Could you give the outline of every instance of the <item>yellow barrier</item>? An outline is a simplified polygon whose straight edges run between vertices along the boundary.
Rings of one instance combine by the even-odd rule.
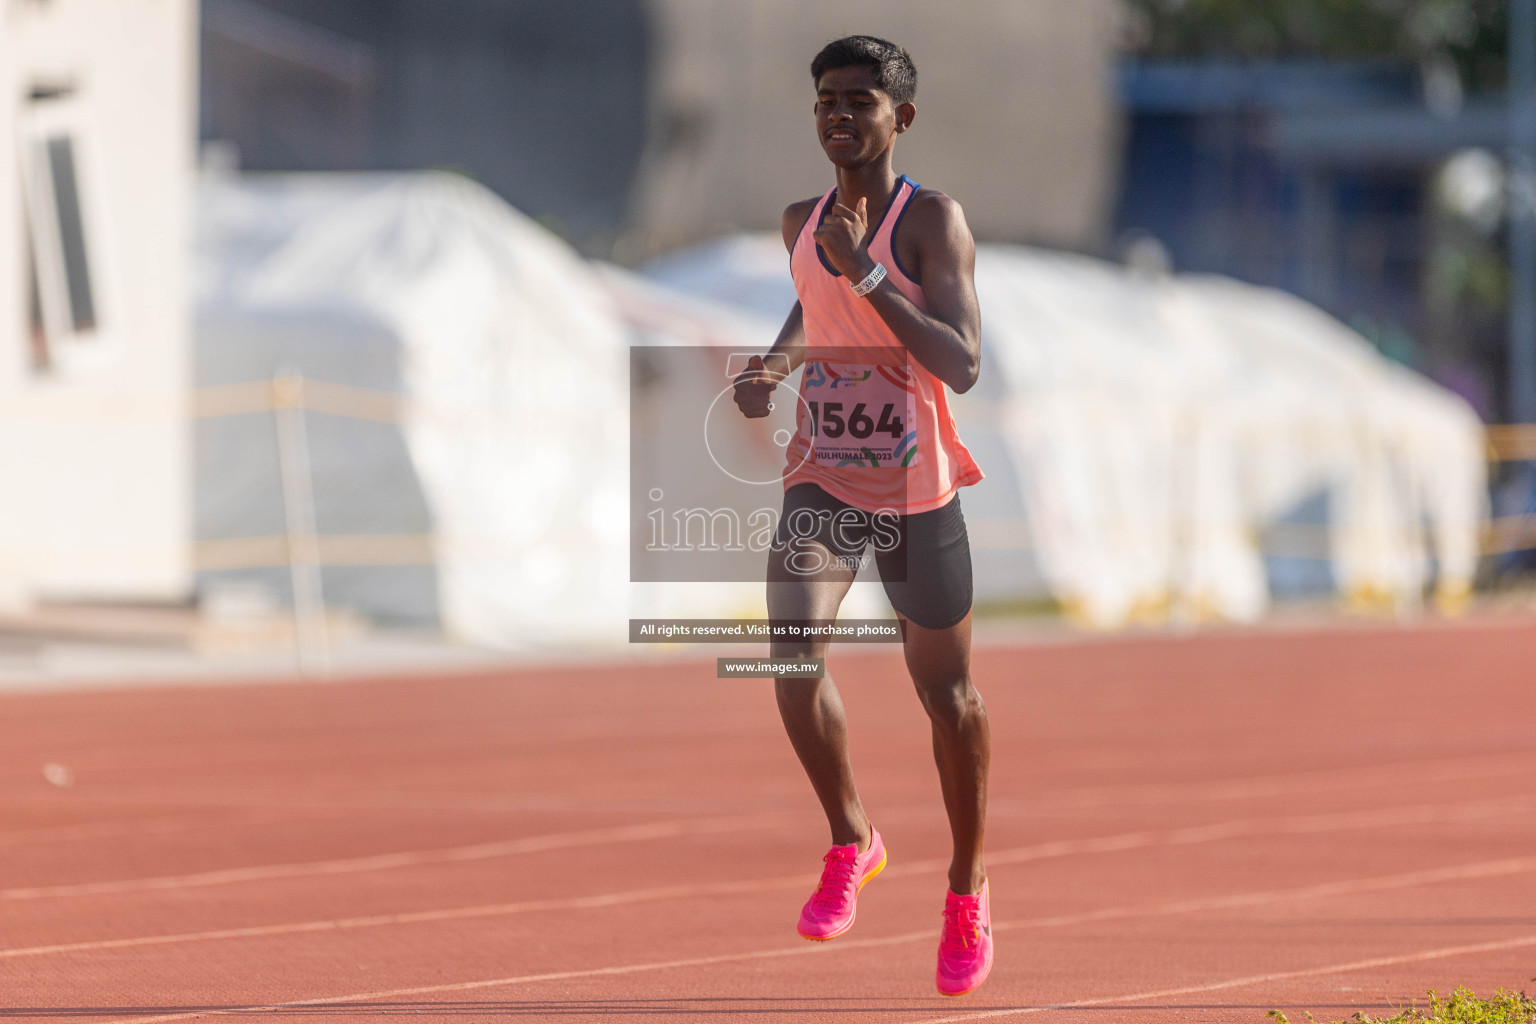
[[[1492,425],[1485,428],[1490,461],[1536,461],[1536,424],[1516,424],[1512,425]]]
[[[280,374],[272,379],[202,387],[185,394],[125,396],[103,402],[82,398],[77,409],[51,400],[47,405],[20,400],[0,411],[0,421],[59,419],[115,421],[185,415],[205,419],[294,410],[376,423],[402,425],[409,419],[452,419],[456,425],[471,424],[487,415],[484,408],[417,403],[401,394],[305,378],[295,374]],[[198,570],[209,571],[290,566],[301,547],[305,558],[325,566],[393,566],[434,564],[435,538],[430,534],[378,535],[329,535],[306,537],[274,536],[200,540],[194,544],[193,563]],[[1283,523],[1265,528],[1261,533],[1263,550],[1273,556],[1325,560],[1329,557],[1329,527],[1321,524]],[[1494,519],[1486,525],[1481,540],[1482,554],[1489,555],[1536,549],[1536,516],[1521,515]],[[1490,463],[1536,460],[1536,423],[1487,426],[1487,453]],[[1032,551],[1034,546],[1015,521],[976,519],[972,524],[973,545],[982,550]],[[1318,438],[1313,443],[1328,443],[1332,438]],[[489,537],[485,546],[498,547]]]

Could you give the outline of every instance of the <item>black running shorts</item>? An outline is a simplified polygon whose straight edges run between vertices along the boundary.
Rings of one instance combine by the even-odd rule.
[[[867,547],[872,547],[885,591],[894,609],[909,620],[927,629],[945,629],[960,623],[971,609],[973,596],[972,568],[967,531],[958,494],[940,509],[911,515],[871,514],[839,500],[813,483],[801,483],[787,489],[775,539],[775,547],[790,545],[792,570],[798,565],[812,575],[827,553],[851,566],[859,564]],[[824,552],[794,542],[798,539],[817,541]]]

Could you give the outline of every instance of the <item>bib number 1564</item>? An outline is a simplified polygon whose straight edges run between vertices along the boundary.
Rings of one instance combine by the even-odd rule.
[[[845,402],[812,402],[808,403],[810,414],[811,436],[824,435],[829,438],[842,438],[845,434],[859,440],[868,439],[878,432],[886,434],[899,441],[907,431],[901,416],[893,416],[894,407],[892,403],[885,403],[882,407],[877,420],[869,415],[866,402],[856,403],[844,418]]]

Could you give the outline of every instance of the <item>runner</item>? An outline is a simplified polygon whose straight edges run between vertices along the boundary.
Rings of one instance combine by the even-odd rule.
[[[928,715],[953,844],[937,969],[937,988],[946,995],[963,995],[983,983],[993,962],[987,879],[982,856],[989,734],[985,708],[969,677],[972,583],[969,545],[957,490],[983,478],[953,425],[945,388],[966,392],[979,375],[980,319],[973,283],[974,242],[958,203],[893,171],[894,141],[913,125],[916,69],[904,49],[874,36],[853,36],[828,44],[811,63],[820,146],[835,167],[836,185],[822,197],[792,204],[783,215],[783,233],[799,298],[770,353],[803,370],[796,434],[789,447],[783,512],[767,569],[770,619],[832,621],[869,546],[901,625],[906,664]],[[802,911],[798,932],[808,939],[829,940],[852,928],[859,889],[886,866],[885,846],[859,799],[850,765],[844,709],[832,679],[776,679],[777,702],[787,733],[829,820],[832,841],[820,885]],[[780,373],[765,373],[755,356],[736,385],[736,402],[747,417],[767,416]],[[824,657],[825,642],[774,643],[774,657]]]

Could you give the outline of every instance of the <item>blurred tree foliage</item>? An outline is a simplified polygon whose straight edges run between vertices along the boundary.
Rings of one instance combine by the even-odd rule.
[[[1310,57],[1348,59],[1453,60],[1467,89],[1479,91],[1504,87],[1508,0],[1124,0],[1132,17],[1132,46],[1146,56],[1164,58],[1215,57],[1259,59]]]

